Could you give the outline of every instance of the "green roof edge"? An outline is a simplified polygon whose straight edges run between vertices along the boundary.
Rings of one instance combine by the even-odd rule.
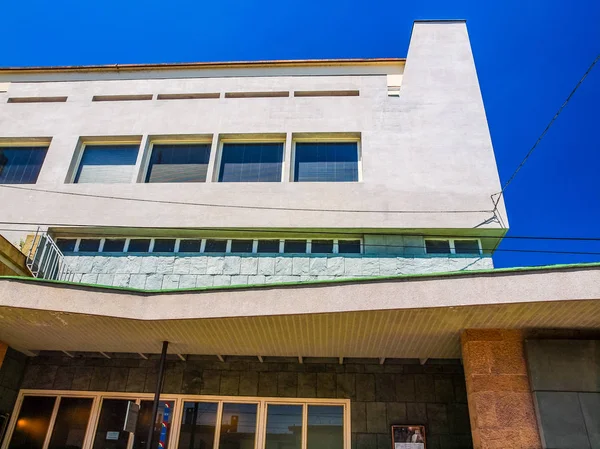
[[[370,281],[403,280],[481,275],[494,274],[505,274],[527,272],[550,271],[554,270],[584,268],[600,268],[600,262],[592,263],[563,264],[540,266],[520,267],[480,270],[468,270],[445,272],[402,275],[376,276],[353,278],[344,278],[328,280],[321,280],[259,284],[202,287],[179,289],[165,289],[151,290],[93,284],[65,281],[43,279],[19,276],[0,276],[0,280],[13,280],[29,282],[36,282],[69,286],[90,287],[101,289],[145,294],[152,293],[176,293],[233,290],[242,290],[252,288],[266,288],[321,285],[363,282]]]

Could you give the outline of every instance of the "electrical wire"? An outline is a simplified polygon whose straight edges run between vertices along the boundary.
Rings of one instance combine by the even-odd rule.
[[[511,183],[530,157],[563,110],[569,102],[593,68],[600,59],[600,53],[590,65],[582,77],[575,86],[548,124],[526,155],[499,192],[491,196],[499,195],[494,202],[494,212],[497,211],[498,204],[505,190]]]
[[[417,210],[373,210],[351,209],[330,209],[308,208],[299,208],[268,206],[254,206],[190,202],[123,197],[108,195],[101,195],[76,192],[69,192],[47,189],[39,189],[9,185],[0,185],[1,188],[47,193],[63,195],[102,199],[106,199],[161,204],[195,206],[206,207],[263,210],[288,211],[312,212],[351,213],[371,213],[412,214],[437,214],[446,213],[451,214],[474,213],[485,213],[492,214],[494,210],[425,210],[421,211]]]
[[[567,255],[600,255],[600,252],[590,251],[571,251],[534,249],[516,248],[506,248],[498,249],[494,250],[499,252],[522,253],[560,254]],[[378,244],[365,244],[363,245],[370,248],[401,249],[426,249],[421,245],[400,245]],[[299,253],[308,257],[313,256],[320,256],[329,255],[342,257],[346,254],[358,254],[356,253]],[[13,231],[36,232],[36,229],[7,228],[0,228],[0,231]],[[440,256],[449,255],[456,255],[449,253],[427,253],[426,255]],[[480,257],[484,254],[475,253],[471,254],[463,253],[462,256]],[[273,255],[282,254],[278,252],[276,253],[259,253],[257,254]],[[198,254],[221,254],[219,253],[202,253],[198,252]],[[155,238],[153,237],[140,237],[139,238]],[[600,241],[600,239],[595,239],[592,241]],[[255,254],[253,253],[242,253],[245,254]],[[146,254],[154,254],[152,253],[143,253]],[[227,253],[230,254],[238,254],[236,253]],[[423,236],[426,238],[430,236]]]

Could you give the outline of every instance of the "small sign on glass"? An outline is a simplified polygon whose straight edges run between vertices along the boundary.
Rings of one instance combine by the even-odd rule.
[[[419,425],[391,425],[393,447],[391,449],[426,449],[426,443],[425,426]]]

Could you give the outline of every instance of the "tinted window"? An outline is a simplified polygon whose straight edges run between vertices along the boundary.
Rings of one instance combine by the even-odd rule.
[[[60,238],[56,240],[56,243],[61,252],[70,252],[74,251],[76,243],[76,239],[64,239]]]
[[[175,239],[155,239],[154,243],[153,252],[174,252],[175,244]]]
[[[75,398],[63,397],[61,399],[50,442],[48,449],[81,449],[83,445],[86,430],[91,412],[93,399],[89,398]]]
[[[10,442],[9,449],[40,449],[43,447],[56,399],[55,397],[47,397],[25,396],[22,404],[14,431]]]
[[[338,252],[341,253],[360,253],[360,240],[340,240],[338,243]]]
[[[330,142],[326,143],[296,143],[294,174],[294,181],[303,182],[353,182],[358,181],[358,159],[357,142],[351,142],[333,143]]]
[[[33,147],[16,147],[12,148],[2,147],[0,150],[0,184],[35,184],[37,179],[47,152],[47,148]]]
[[[339,406],[324,406],[308,405],[308,412],[307,447],[311,449],[343,449],[343,413],[343,407]]]
[[[124,399],[105,399],[103,400],[93,445],[93,449],[126,449],[128,444],[129,434],[128,432],[123,431],[123,427],[128,406],[128,400]]]
[[[106,239],[103,248],[103,252],[123,252],[125,243],[125,239]]]
[[[332,253],[333,251],[333,240],[312,240],[311,245],[311,253],[317,254],[322,253]]]
[[[157,414],[156,420],[153,426],[153,448],[162,449],[167,449],[168,445],[170,430],[172,422],[172,415],[174,402],[170,401],[160,401]],[[153,401],[143,400],[141,403],[134,438],[133,449],[146,449],[147,445],[148,435],[150,429],[152,418],[152,411]]]
[[[259,240],[258,243],[257,252],[260,253],[278,253],[279,251],[280,241],[278,240]]]
[[[448,240],[425,240],[426,248],[426,252],[429,254],[450,254],[450,245]]]
[[[205,182],[206,178],[211,146],[210,144],[172,144],[164,145],[153,145],[151,160],[149,164],[146,182],[163,182]]]
[[[479,254],[480,250],[479,249],[479,244],[478,240],[455,240],[454,242],[456,254]]]
[[[226,247],[227,241],[225,240],[221,240],[207,239],[206,241],[205,252],[224,252],[226,251]]]
[[[199,252],[201,247],[201,240],[197,239],[185,239],[187,240],[182,240],[180,241],[179,252]]]
[[[221,424],[219,449],[253,449],[256,434],[257,404],[229,403],[223,405],[223,412]]]
[[[251,253],[252,251],[253,241],[251,240],[232,240],[231,248],[231,252],[238,253]]]
[[[306,241],[304,240],[286,240],[284,246],[284,252],[287,253],[306,253]]]
[[[221,163],[219,175],[219,182],[281,182],[283,151],[283,143],[237,143],[235,144],[224,144],[221,157]]]
[[[266,439],[266,444],[265,449],[301,449],[302,432],[303,405],[275,405],[269,404],[267,410]]]
[[[95,252],[99,251],[100,239],[81,239],[80,242],[79,247],[79,251],[82,252]]]
[[[75,178],[75,183],[131,183],[138,152],[138,145],[99,145],[97,146],[86,146]]]
[[[218,405],[215,403],[191,402],[184,402],[183,409],[178,448],[181,449],[213,449],[216,426],[217,414],[217,409]]]
[[[149,251],[150,239],[131,239],[129,244],[128,251],[129,252],[147,252]]]

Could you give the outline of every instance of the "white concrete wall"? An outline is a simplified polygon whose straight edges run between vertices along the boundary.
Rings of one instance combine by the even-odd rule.
[[[228,255],[224,256],[166,256],[160,255],[134,256],[70,255],[65,257],[70,270],[74,273],[72,281],[93,284],[126,287],[152,290],[159,289],[180,289],[211,286],[263,284],[317,280],[325,280],[407,274],[436,273],[451,271],[477,270],[494,268],[490,257],[384,257],[353,255],[307,256],[309,255],[249,256]]]
[[[179,79],[148,79],[139,71],[136,79],[106,79],[108,75],[92,72],[78,76],[98,81],[73,81],[65,74],[62,82],[26,82],[26,75],[3,76],[3,81],[12,81],[6,93],[0,93],[0,141],[5,143],[24,138],[49,137],[53,138],[37,184],[31,187],[64,192],[195,203],[284,208],[280,210],[243,209],[145,203],[0,188],[3,200],[0,221],[11,222],[164,228],[177,227],[232,228],[280,228],[389,230],[416,229],[434,233],[441,229],[454,229],[456,235],[480,232],[472,229],[491,217],[489,212],[431,213],[435,211],[492,210],[490,195],[501,190],[465,22],[415,23],[399,97],[387,97],[387,76],[376,66],[347,71],[348,76],[340,76],[340,69],[299,76],[262,68],[226,77],[199,77]],[[286,135],[289,142],[295,133],[361,133],[362,181],[355,183],[257,183],[151,184],[81,185],[66,183],[80,136],[143,136],[201,134],[212,135],[215,148],[220,134],[275,133]],[[219,99],[164,101],[91,102],[92,95],[191,92],[333,90],[358,89],[359,97]],[[68,95],[66,103],[11,104],[6,102],[9,97]],[[478,228],[498,229],[497,236],[505,233],[493,222]],[[359,212],[330,212],[326,209],[345,209]],[[385,71],[394,74],[402,71],[398,67]],[[429,213],[394,213],[398,210]],[[288,146],[285,165],[290,163]],[[316,209],[312,211],[286,210],[290,209]]]

